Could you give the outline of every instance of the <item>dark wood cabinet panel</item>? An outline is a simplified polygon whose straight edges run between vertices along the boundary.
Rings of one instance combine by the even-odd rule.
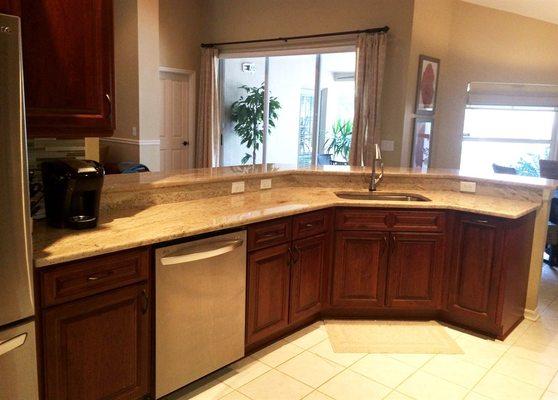
[[[291,257],[289,243],[252,252],[248,258],[248,294],[246,343],[250,344],[262,340],[276,332],[287,327],[288,323],[290,274]]]
[[[44,392],[46,399],[59,400],[138,399],[149,394],[149,384],[151,372],[151,341],[149,295],[149,288],[146,283],[123,288],[51,308],[42,313],[43,336]]]
[[[293,219],[293,239],[298,239],[324,233],[329,231],[332,217],[331,208],[326,210],[321,210],[296,216]]]
[[[320,313],[321,308],[323,278],[324,270],[327,260],[328,244],[327,235],[321,235],[310,238],[294,241],[292,246],[293,258],[293,262],[291,270],[290,315],[290,324]]]
[[[449,304],[450,312],[461,318],[467,318],[481,326],[493,325],[496,320],[497,307],[502,265],[503,225],[501,219],[464,214],[458,217],[454,239],[455,246],[453,254],[449,298]]]
[[[114,105],[113,18],[112,0],[21,0],[22,40],[26,101],[27,126],[28,134],[33,137],[75,137],[111,135],[114,128],[115,113]]]
[[[437,309],[440,305],[443,286],[442,280],[444,257],[444,235],[440,234],[416,233],[392,233],[391,237],[387,284],[386,305],[392,307],[424,309]]]
[[[275,245],[289,242],[291,240],[292,228],[292,218],[284,218],[252,225],[248,231],[247,241],[248,251],[255,250]]]
[[[0,0],[0,13],[4,14],[20,16],[21,12],[21,3],[20,5],[21,0]]]
[[[69,263],[50,269],[39,270],[41,293],[42,306],[45,307],[81,298],[112,289],[147,280],[149,276],[150,254],[149,249],[141,248]]]
[[[335,258],[333,270],[332,303],[333,307],[378,307],[384,305],[385,280],[387,263],[388,233],[359,231],[342,231],[335,234]]]
[[[336,211],[335,224],[337,230],[357,230],[396,231],[429,232],[443,232],[445,228],[445,212],[441,211],[415,210],[386,210],[354,208],[341,208]]]

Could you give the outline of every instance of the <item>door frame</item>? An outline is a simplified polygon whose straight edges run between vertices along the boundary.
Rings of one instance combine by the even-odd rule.
[[[183,80],[187,81],[190,88],[188,98],[188,114],[193,117],[189,119],[188,124],[188,132],[187,132],[190,144],[189,144],[187,152],[188,158],[188,162],[186,168],[190,169],[194,168],[194,162],[196,143],[196,100],[197,96],[196,75],[196,71],[191,70],[161,66],[159,68],[159,81],[164,80],[164,77],[170,75],[180,76]]]

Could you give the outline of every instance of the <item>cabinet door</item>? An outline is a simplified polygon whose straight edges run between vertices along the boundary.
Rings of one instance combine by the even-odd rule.
[[[450,314],[464,323],[481,328],[485,328],[495,323],[500,282],[503,229],[502,222],[496,218],[474,216],[474,215],[465,214],[458,217],[454,242],[455,246],[453,254],[451,279],[448,303]]]
[[[20,14],[20,0],[0,0],[0,13],[11,15],[15,15],[19,16]]]
[[[321,306],[323,279],[324,269],[326,265],[327,255],[327,235],[320,235],[311,238],[298,240],[293,243],[292,250],[294,259],[291,271],[290,316],[291,323],[307,318],[320,312]]]
[[[288,244],[284,244],[256,251],[249,254],[248,263],[248,293],[247,316],[247,333],[246,341],[248,345],[261,340],[288,326],[289,290],[289,283],[291,258]]]
[[[146,283],[127,287],[51,308],[43,312],[43,347],[45,387],[44,391],[46,399],[58,400],[131,399],[141,398],[149,393],[151,341],[150,332],[149,291]]]
[[[113,97],[113,33],[112,0],[21,0],[23,64],[24,68],[27,123],[28,134],[35,137],[58,136],[104,136],[112,134],[114,116]]]
[[[384,305],[385,280],[387,259],[388,233],[382,232],[352,231],[342,231],[335,234],[335,256],[332,301],[334,307],[348,307],[355,308],[378,307]]]
[[[393,233],[391,237],[386,300],[387,306],[394,307],[420,309],[437,309],[441,303],[443,266],[444,260],[444,238],[442,234],[413,233]]]

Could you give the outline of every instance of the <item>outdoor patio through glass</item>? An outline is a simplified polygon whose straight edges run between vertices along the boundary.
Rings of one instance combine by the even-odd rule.
[[[275,163],[296,165],[300,167],[312,165],[346,164],[350,147],[354,104],[355,51],[333,51],[329,52],[249,57],[231,55],[221,58],[219,68],[221,116],[221,145],[220,166],[230,166],[246,164]]]

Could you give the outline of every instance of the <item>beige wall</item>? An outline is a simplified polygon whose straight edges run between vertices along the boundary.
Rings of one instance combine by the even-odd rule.
[[[200,44],[203,40],[205,25],[205,17],[204,0],[159,0],[160,54],[160,66],[197,71],[199,67],[200,55]]]
[[[435,129],[433,167],[459,168],[462,135],[467,83],[472,81],[558,84],[558,25],[552,24],[521,16],[460,1],[454,1],[452,15],[448,57],[442,60],[440,88]]]
[[[209,0],[207,4],[207,41],[229,41],[311,34],[360,29],[389,25],[391,29],[389,35],[384,88],[382,120],[382,137],[401,143],[405,110],[406,76],[401,77],[401,71],[407,71],[411,34],[412,0],[265,0]],[[395,165],[400,162],[399,150],[384,154],[387,165]]]

